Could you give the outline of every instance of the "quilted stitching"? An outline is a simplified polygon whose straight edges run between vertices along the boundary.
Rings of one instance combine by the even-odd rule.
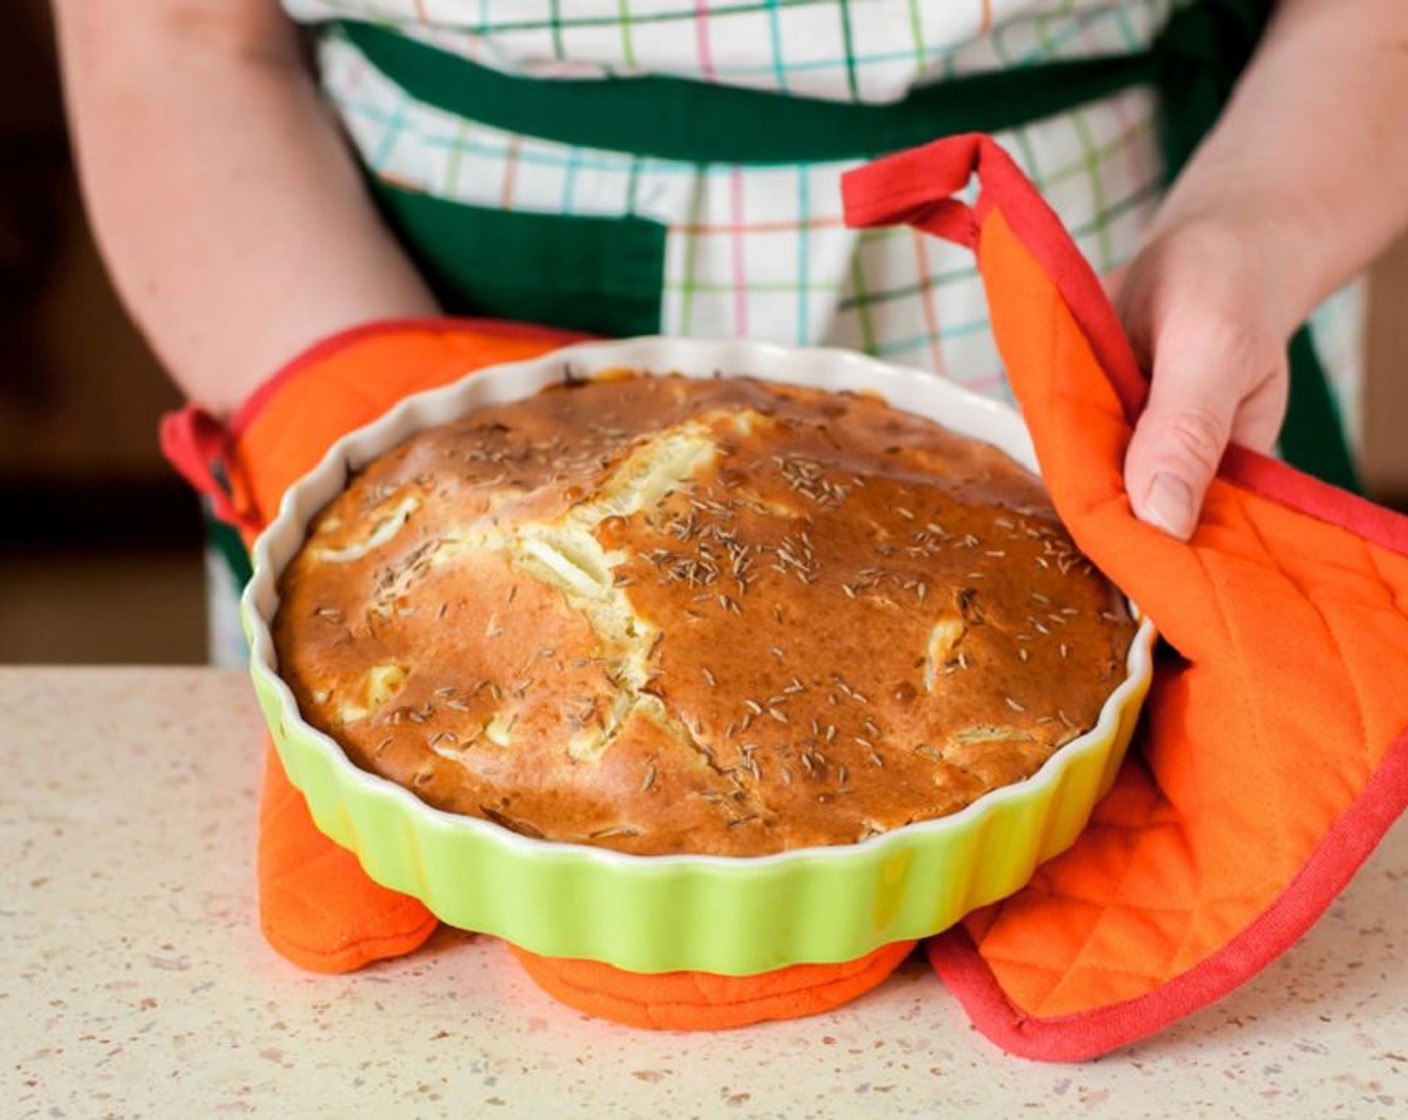
[[[1113,790],[1071,850],[1041,869],[1028,888],[930,943],[930,958],[982,1029],[1006,1047],[1030,1056],[1067,1059],[1092,1056],[1153,1031],[1226,992],[1285,950],[1330,901],[1408,800],[1408,522],[1236,447],[1229,450],[1192,544],[1182,544],[1133,518],[1121,485],[1125,448],[1148,389],[1099,283],[1055,217],[1006,155],[989,140],[967,136],[892,156],[850,174],[844,186],[852,225],[906,222],[947,237],[924,218],[953,182],[979,175],[977,250],[996,338],[1056,505],[1080,547],[1146,611],[1183,659],[1161,659],[1138,743]]]
[[[1000,343],[1004,312],[1020,294],[1023,319],[1040,314],[1047,367],[1038,366],[1040,347],[1017,344],[1007,359],[1058,504],[1083,547],[1175,640],[1187,664],[1162,666],[1142,741],[1150,769],[1130,765],[1074,849],[1046,866],[1026,891],[966,924],[985,962],[1017,1014],[1054,1020],[1139,999],[1207,962],[1280,897],[1366,783],[1408,720],[1408,621],[1401,610],[1408,584],[1408,558],[1363,542],[1344,530],[1219,481],[1193,546],[1154,536],[1130,518],[1115,468],[1081,461],[1094,428],[1097,449],[1120,448],[1123,417],[1066,304],[997,219],[983,237],[999,260],[986,262]],[[1120,809],[1152,799],[1158,808],[1144,821]],[[1026,269],[1018,284],[993,274]],[[1052,369],[1060,370],[1061,390],[1052,391]]]
[[[696,972],[679,972],[648,975],[628,973],[598,962],[538,957],[515,948],[514,953],[536,984],[552,996],[581,1011],[637,1027],[674,1030],[727,1029],[770,1020],[798,1018],[824,1012],[849,1001],[874,988],[901,964],[916,943],[895,942],[856,960],[833,965],[796,965],[756,976],[728,977]]]

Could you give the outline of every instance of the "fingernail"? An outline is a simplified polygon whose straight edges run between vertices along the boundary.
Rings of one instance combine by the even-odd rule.
[[[1176,476],[1166,473],[1158,473],[1154,478],[1146,494],[1142,511],[1138,512],[1141,518],[1180,539],[1188,539],[1194,527],[1194,513],[1191,490],[1187,483]]]

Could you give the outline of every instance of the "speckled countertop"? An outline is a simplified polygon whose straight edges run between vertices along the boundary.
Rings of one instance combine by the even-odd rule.
[[[1147,1042],[1080,1066],[1046,1065],[1005,1056],[977,1034],[928,968],[913,960],[877,991],[829,1016],[710,1035],[653,1034],[593,1021],[552,1002],[525,979],[500,943],[443,929],[424,951],[344,978],[303,974],[267,950],[256,929],[251,861],[261,725],[244,675],[203,669],[0,669],[0,738],[8,772],[0,792],[0,1115],[19,1118],[288,1117],[584,1116],[603,1117],[1017,1117],[1404,1117],[1408,1104],[1408,820],[1398,824],[1330,911],[1291,953],[1229,997]]]

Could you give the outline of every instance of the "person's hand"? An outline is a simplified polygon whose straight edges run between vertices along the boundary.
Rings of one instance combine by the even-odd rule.
[[[1126,489],[1136,516],[1184,540],[1194,531],[1205,493],[1230,440],[1264,452],[1273,449],[1284,417],[1288,392],[1287,341],[1295,325],[1284,262],[1275,259],[1276,240],[1255,233],[1245,224],[1206,214],[1162,228],[1108,283],[1141,367],[1152,374],[1150,394],[1129,446],[1125,463]]]

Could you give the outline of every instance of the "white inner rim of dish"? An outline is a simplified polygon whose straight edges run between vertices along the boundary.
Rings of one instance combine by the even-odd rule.
[[[1034,448],[1020,415],[1010,406],[975,394],[938,375],[840,349],[792,348],[747,340],[703,340],[647,337],[575,344],[525,361],[487,367],[454,383],[407,397],[377,420],[344,436],[331,446],[317,466],[285,492],[277,515],[253,546],[254,574],[240,602],[250,646],[252,675],[275,690],[288,726],[311,738],[347,777],[378,797],[389,797],[440,828],[469,830],[490,839],[533,852],[571,854],[587,860],[636,865],[757,866],[782,862],[847,860],[862,852],[868,856],[926,835],[961,830],[1005,801],[1038,793],[1041,786],[1055,784],[1065,769],[1111,736],[1131,693],[1145,685],[1152,674],[1153,624],[1130,604],[1140,624],[1126,656],[1127,676],[1104,701],[1095,726],[1056,751],[1030,778],[992,790],[954,814],[908,824],[855,843],[794,849],[755,857],[685,854],[639,855],[570,842],[531,838],[480,818],[436,809],[397,783],[355,766],[335,740],[303,720],[291,691],[279,676],[270,623],[278,610],[277,578],[302,545],[311,519],[346,486],[352,474],[417,431],[463,417],[475,408],[521,400],[549,385],[624,367],[653,374],[676,373],[691,377],[744,376],[835,391],[878,392],[889,405],[933,420],[953,430],[992,444],[1029,469],[1039,474]]]

